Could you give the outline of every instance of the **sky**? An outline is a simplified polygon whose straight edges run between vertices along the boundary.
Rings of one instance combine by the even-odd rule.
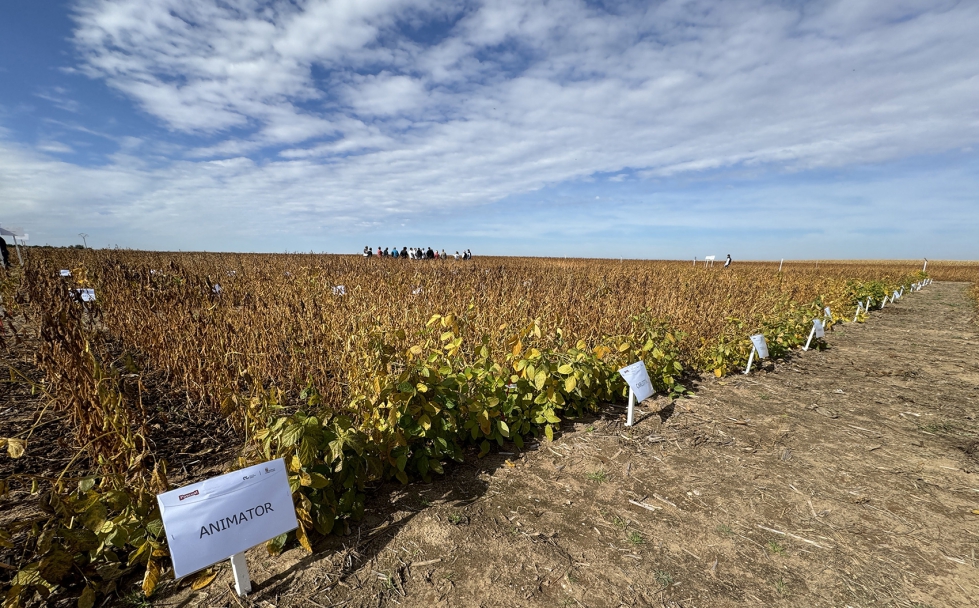
[[[88,246],[167,250],[358,253],[365,246],[471,249],[474,254],[688,259],[731,254],[734,259],[930,258],[979,260],[979,51],[979,1],[850,0],[821,2],[742,0],[587,1],[343,0],[5,0],[0,5],[0,226],[24,228],[33,245],[72,245],[86,237]]]

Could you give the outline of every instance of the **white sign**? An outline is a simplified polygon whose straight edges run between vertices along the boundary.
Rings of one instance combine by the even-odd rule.
[[[826,306],[824,309],[825,316],[831,319],[832,319],[832,315],[830,307]]]
[[[758,334],[756,335],[752,335],[750,338],[754,346],[755,351],[758,353],[759,358],[767,358],[769,354],[767,343],[763,334]]]
[[[343,285],[332,286],[332,292],[334,295],[338,295],[342,296],[346,294],[345,286]]]
[[[813,321],[814,325],[814,338],[824,338],[825,334],[825,329],[823,324],[818,318]]]
[[[212,289],[213,293],[218,294],[222,291],[222,288],[220,284],[213,284]]]
[[[63,277],[70,277],[72,276],[70,270],[65,269],[61,269],[60,272],[60,276]]]
[[[181,578],[298,527],[284,460],[280,458],[157,495],[174,569],[175,578]]]
[[[655,392],[650,381],[644,362],[641,360],[619,370],[620,375],[624,378],[634,394],[637,401],[641,402],[650,396]]]
[[[95,292],[94,289],[88,288],[76,288],[74,291],[78,294],[83,302],[91,302],[96,300]]]

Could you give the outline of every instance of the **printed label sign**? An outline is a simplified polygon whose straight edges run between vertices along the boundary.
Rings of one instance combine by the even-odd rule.
[[[338,295],[342,296],[346,294],[346,290],[344,285],[338,285],[332,287],[332,292],[334,295]]]
[[[641,402],[653,394],[654,390],[651,383],[643,361],[639,361],[617,371],[625,380],[632,390],[636,398],[637,402]]]
[[[76,288],[75,291],[79,294],[80,298],[83,302],[91,302],[96,300],[95,290],[90,288]]]
[[[298,526],[284,460],[280,458],[173,490],[157,496],[173,563],[175,578],[181,578],[293,529]]]
[[[814,323],[814,338],[823,338],[825,335],[824,325],[819,319],[815,319],[813,323]]]
[[[760,358],[768,358],[769,353],[766,340],[764,334],[759,334],[753,335],[750,338],[753,343],[759,357]]]
[[[70,277],[72,276],[70,270],[65,269],[61,269],[60,272],[60,276],[63,277]]]
[[[824,312],[825,316],[831,319],[832,317],[832,315],[830,307],[828,307],[828,306],[824,308]]]

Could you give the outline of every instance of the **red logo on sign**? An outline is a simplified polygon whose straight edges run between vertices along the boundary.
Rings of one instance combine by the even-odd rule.
[[[178,495],[178,499],[181,501],[189,497],[199,495],[199,490],[196,490],[188,494]]]

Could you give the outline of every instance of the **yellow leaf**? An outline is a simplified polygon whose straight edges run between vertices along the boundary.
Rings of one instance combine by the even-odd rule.
[[[192,590],[199,590],[204,588],[211,584],[216,579],[218,572],[212,568],[208,568],[200,573],[191,584]]]
[[[715,368],[714,373],[716,377],[721,377],[723,374],[721,368]]]
[[[513,356],[519,356],[523,349],[523,345],[521,341],[519,339],[514,345],[512,349],[512,352]]]
[[[156,589],[161,574],[161,570],[157,562],[151,559],[147,564],[147,567],[142,584],[142,589],[145,597],[150,597]]]
[[[312,554],[313,549],[311,544],[306,533],[304,525],[300,522],[296,530],[297,539],[302,547]]]
[[[566,392],[572,392],[576,387],[576,378],[573,376],[569,376],[565,381],[565,388]]]
[[[420,426],[427,432],[431,427],[431,421],[430,417],[426,414],[422,414],[418,421]]]
[[[8,438],[6,441],[6,445],[9,456],[14,459],[22,457],[25,452],[27,443],[26,440],[15,438]]]

